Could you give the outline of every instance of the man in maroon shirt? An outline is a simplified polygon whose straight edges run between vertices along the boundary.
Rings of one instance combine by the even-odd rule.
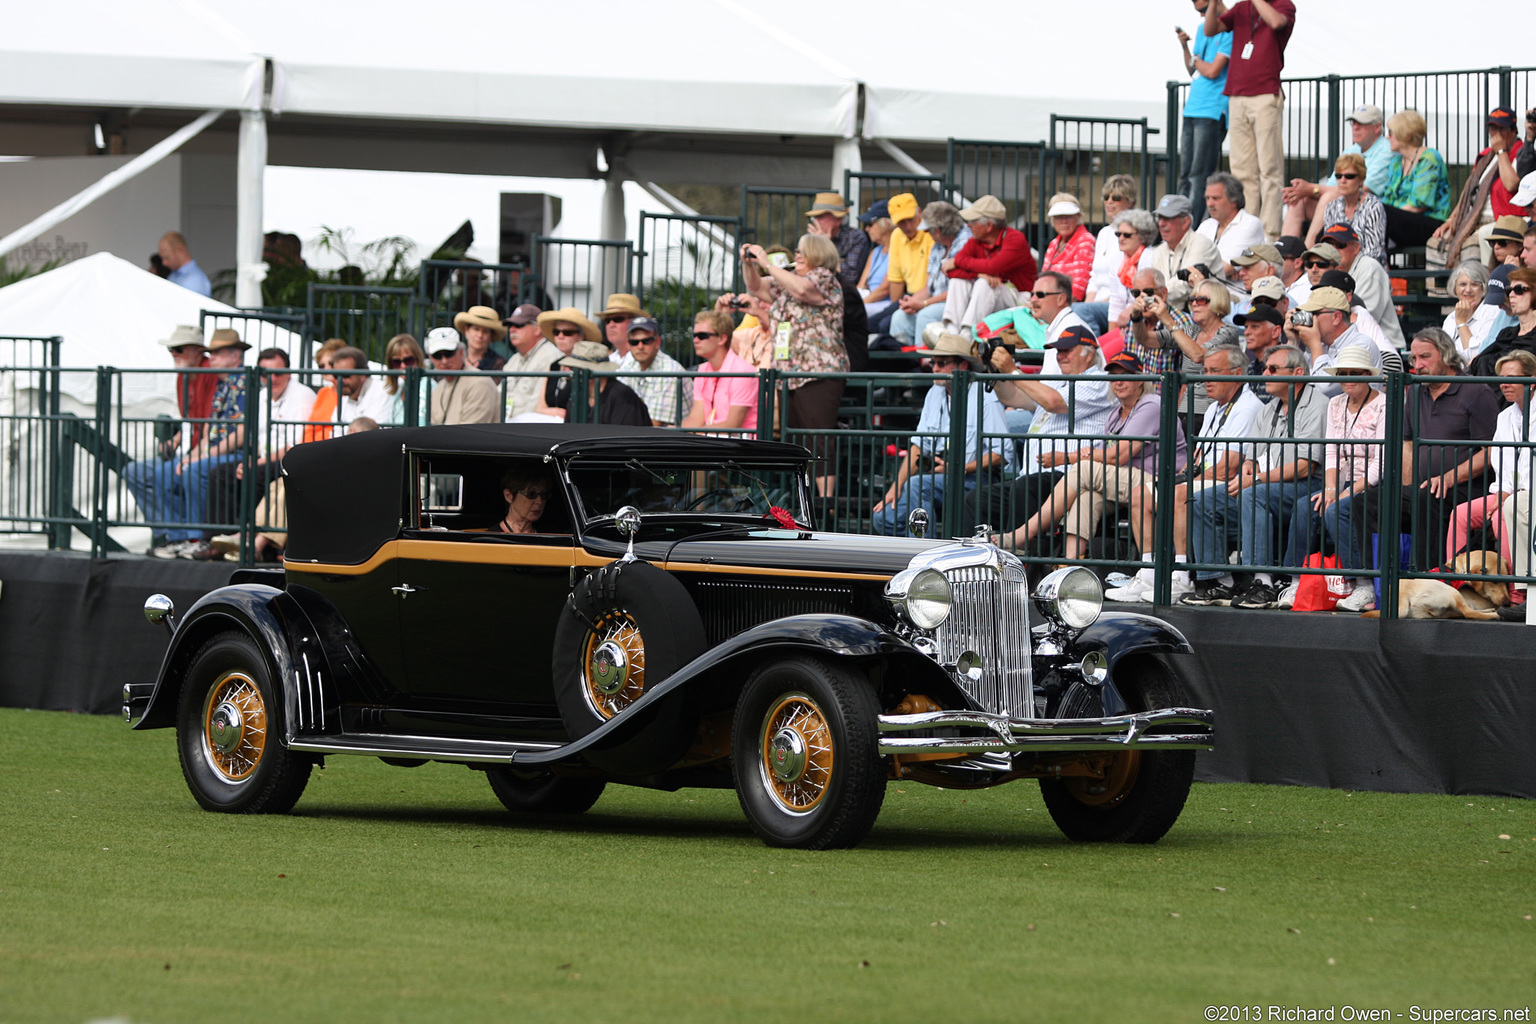
[[[1225,92],[1229,99],[1229,140],[1231,172],[1243,183],[1247,195],[1259,198],[1258,212],[1269,241],[1280,237],[1283,216],[1284,156],[1282,116],[1284,101],[1280,78],[1284,65],[1284,51],[1294,26],[1295,6],[1292,0],[1241,0],[1229,9],[1223,0],[1213,0],[1206,10],[1204,30],[1209,37],[1230,30],[1234,36]]]
[[[981,197],[960,211],[961,217],[971,225],[972,237],[953,257],[945,259],[939,266],[951,280],[943,314],[945,331],[974,337],[976,324],[991,313],[1021,304],[1018,293],[1032,289],[1038,272],[1029,243],[1022,233],[1008,225],[1005,205],[993,195]]]

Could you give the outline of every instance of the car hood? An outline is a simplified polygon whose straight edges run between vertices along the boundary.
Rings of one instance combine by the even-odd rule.
[[[913,556],[949,541],[774,530],[764,530],[728,537],[706,537],[695,540],[684,539],[672,545],[664,564],[667,569],[685,569],[694,565],[729,566],[734,565],[756,569],[781,569],[791,572],[870,574],[890,576],[906,568]]]

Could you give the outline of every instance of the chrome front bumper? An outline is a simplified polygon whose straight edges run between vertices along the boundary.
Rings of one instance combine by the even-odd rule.
[[[1022,719],[974,711],[948,711],[903,715],[878,716],[879,752],[883,754],[1107,750],[1168,750],[1211,749],[1214,745],[1214,712],[1191,708],[1170,708],[1104,718],[1064,719]],[[961,735],[931,736],[908,736],[903,733],[937,729],[964,731]]]

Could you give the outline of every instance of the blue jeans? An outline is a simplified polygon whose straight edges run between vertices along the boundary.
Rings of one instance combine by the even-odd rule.
[[[934,519],[932,526],[936,529],[940,524],[937,520],[942,511],[945,486],[945,473],[925,473],[910,476],[895,500],[873,515],[873,529],[877,533],[889,536],[905,535],[906,519],[910,510],[920,507],[928,510]],[[964,476],[964,489],[968,493],[975,489],[977,482],[977,473]],[[946,524],[951,533],[957,532],[952,527]]]
[[[1296,504],[1291,524],[1289,546],[1299,560],[1304,560],[1307,555],[1321,550],[1321,544],[1313,544],[1319,527],[1332,543],[1341,568],[1350,569],[1368,568],[1353,521],[1366,510],[1364,493],[1344,497],[1328,507],[1319,515],[1311,506],[1310,496],[1301,499]]]
[[[1276,538],[1286,537],[1295,516],[1321,483],[1321,479],[1308,478],[1303,480],[1254,484],[1235,495],[1228,495],[1224,485],[1219,483],[1195,494],[1190,503],[1190,556],[1198,563],[1222,563],[1227,561],[1227,547],[1235,541],[1238,545],[1240,563],[1247,566],[1299,566],[1307,551],[1288,542],[1277,558]],[[1207,579],[1219,577],[1223,570],[1198,570],[1196,578]]]
[[[1204,189],[1207,179],[1218,167],[1222,145],[1227,133],[1226,118],[1218,119],[1185,116],[1182,120],[1180,151],[1180,177],[1177,191],[1190,199],[1193,207],[1193,224],[1198,225],[1205,217]]]
[[[240,458],[239,453],[229,453],[193,462],[178,474],[179,458],[139,460],[126,466],[121,474],[124,483],[134,495],[146,522],[158,531],[163,524],[202,522],[206,511],[209,474],[214,467],[236,461]],[[175,542],[200,539],[204,530],[172,527],[164,530],[167,542]]]
[[[922,345],[922,332],[930,324],[941,320],[944,309],[944,303],[933,303],[923,308],[915,315],[898,309],[891,317],[888,332],[904,345]]]
[[[1101,337],[1108,331],[1109,323],[1108,315],[1109,311],[1109,303],[1073,302],[1072,311],[1088,325],[1097,337]]]

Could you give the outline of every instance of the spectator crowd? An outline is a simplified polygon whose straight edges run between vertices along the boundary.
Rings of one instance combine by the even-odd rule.
[[[276,505],[282,452],[341,430],[405,422],[403,370],[428,374],[413,420],[421,423],[560,422],[572,417],[572,369],[586,370],[585,403],[602,423],[722,431],[787,430],[814,450],[819,494],[837,497],[839,413],[848,374],[878,365],[994,375],[968,385],[964,452],[945,450],[957,396],[947,375],[911,404],[918,427],[867,512],[878,532],[903,532],[909,512],[964,494],[960,522],[992,524],[1001,543],[1069,559],[1103,554],[1101,527],[1123,510],[1131,557],[1149,564],[1108,593],[1111,600],[1148,601],[1158,554],[1202,568],[1174,571],[1175,600],[1255,608],[1291,605],[1305,564],[1328,550],[1340,570],[1371,570],[1383,553],[1374,532],[1382,506],[1396,502],[1412,535],[1409,565],[1426,570],[1473,546],[1497,551],[1522,575],[1529,562],[1529,385],[1459,382],[1457,376],[1536,378],[1536,150],[1536,111],[1521,138],[1514,111],[1498,106],[1486,114],[1487,143],[1456,196],[1420,112],[1361,104],[1345,118],[1351,140],[1323,181],[1285,180],[1282,69],[1297,10],[1292,0],[1194,0],[1196,32],[1176,32],[1191,87],[1182,114],[1177,190],[1151,200],[1127,174],[1107,178],[1091,213],[1076,194],[1056,193],[1044,205],[1051,238],[1038,252],[1005,201],[987,194],[960,205],[895,193],[856,213],[839,193],[816,194],[794,248],[740,244],[741,294],[726,293],[693,317],[691,365],[664,351],[662,325],[633,294],[610,294],[599,311],[472,305],[420,341],[407,334],[390,339],[380,375],[359,349],[331,340],[315,356],[325,384],[315,392],[291,377],[281,349],[259,352],[265,394],[255,408],[257,493]],[[245,442],[244,344],[234,332],[180,328],[165,342],[178,369],[225,371],[182,374],[181,412],[191,426],[123,475],[148,520],[170,524],[153,548],[160,557],[218,558],[231,544],[203,527],[231,520]],[[1444,322],[1405,336],[1388,270],[1390,253],[1417,248],[1446,281]],[[1173,552],[1157,550],[1158,472],[1173,469]],[[1426,377],[1389,416],[1382,375],[1403,370]],[[781,374],[784,400],[759,420],[759,370]],[[1384,450],[1406,442],[1400,493],[1384,493]],[[175,273],[196,270],[178,236],[166,236],[159,255]],[[1376,600],[1370,579],[1361,579],[1339,606],[1362,611]],[[258,548],[281,549],[277,530]],[[1218,169],[1225,143],[1231,172]]]

